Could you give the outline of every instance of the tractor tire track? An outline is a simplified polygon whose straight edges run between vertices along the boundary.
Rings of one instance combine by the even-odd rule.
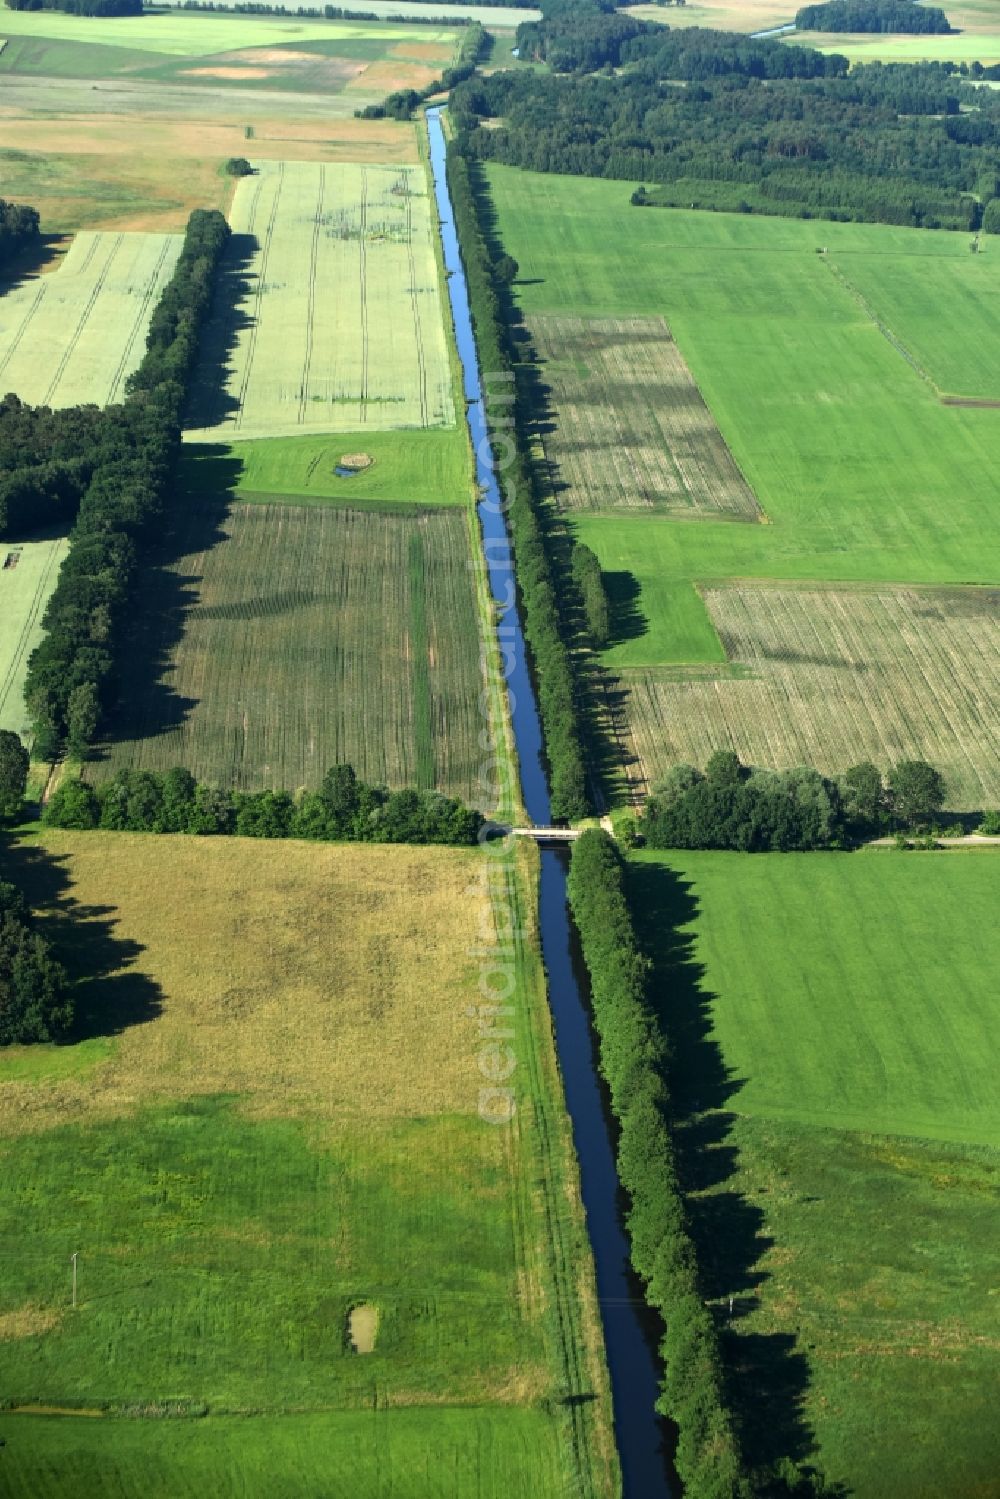
[[[362,179],[360,214],[359,255],[360,281],[361,339],[361,389],[360,420],[365,423],[367,415],[368,385],[368,333],[366,241],[367,225],[367,205],[368,177],[367,172],[363,172]]]
[[[242,426],[245,408],[245,399],[252,372],[265,284],[267,266],[284,178],[284,163],[279,161],[276,186],[264,238],[261,247],[257,283],[253,304],[253,311],[244,367],[238,394],[238,407],[234,424],[238,428]],[[257,204],[256,196],[252,208],[249,233],[253,233]]]
[[[123,234],[118,234],[102,269],[92,288],[85,306],[41,403],[43,405],[50,405],[76,348],[100,296],[112,266],[122,246]]]
[[[323,212],[325,187],[325,167],[320,165],[318,198],[311,246],[306,323],[305,355],[301,380],[298,419],[300,425],[305,423],[313,348],[315,296],[318,255]]]

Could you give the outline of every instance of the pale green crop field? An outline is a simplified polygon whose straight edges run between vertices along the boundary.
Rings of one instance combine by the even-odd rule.
[[[423,168],[260,161],[254,174],[239,183],[230,216],[234,234],[228,254],[241,285],[236,308],[224,307],[206,333],[201,370],[190,409],[191,439],[201,441],[453,425],[455,418],[451,370],[434,249],[431,210]],[[219,364],[226,375],[220,389]]]
[[[242,49],[321,39],[329,42],[374,39],[388,43],[396,41],[448,42],[453,34],[447,28],[413,27],[291,18],[240,16],[204,16],[181,11],[136,17],[78,17],[50,11],[4,11],[0,15],[0,36],[99,44],[183,57],[209,56],[237,47]]]
[[[83,403],[108,404],[123,398],[125,377],[137,367],[145,351],[144,337],[153,309],[174,268],[182,242],[179,235],[86,232],[78,235],[58,270],[23,283],[0,298],[0,386],[30,403],[65,407]]]
[[[53,590],[67,547],[64,538],[51,538],[32,542],[0,542],[0,727],[28,736],[29,720],[23,697],[28,658],[42,638],[41,617],[48,599]],[[17,558],[16,565],[6,565],[13,556]]]
[[[812,48],[825,54],[841,54],[854,63],[877,61],[907,63],[926,61],[980,62],[987,65],[1000,61],[1000,17],[998,17],[998,30],[991,33],[972,34],[914,35],[890,34],[885,35],[802,32],[790,33],[781,39],[786,42]],[[950,14],[950,8],[944,4],[945,13]]]

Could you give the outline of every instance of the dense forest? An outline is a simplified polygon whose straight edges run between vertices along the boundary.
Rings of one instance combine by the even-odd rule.
[[[36,754],[42,759],[54,757],[65,743],[75,755],[85,753],[113,696],[114,669],[126,624],[126,611],[136,585],[143,543],[166,505],[180,447],[180,413],[202,323],[210,306],[215,267],[230,232],[224,216],[216,211],[195,210],[189,221],[181,254],[152,319],[144,360],[129,380],[126,404],[102,412],[86,407],[57,412],[27,408],[11,397],[0,407],[0,490],[5,525],[34,531],[77,509],[68,554],[43,616],[44,637],[30,658],[25,697],[34,725]]]
[[[952,30],[943,9],[916,3],[912,0],[826,0],[828,2],[805,6],[796,13],[795,24],[799,30],[852,33],[949,34]]]
[[[35,208],[0,199],[0,269],[39,237],[39,214]]]
[[[464,150],[473,156],[535,170],[634,180],[652,186],[634,201],[960,229],[979,228],[983,202],[996,196],[1000,179],[1000,99],[968,82],[997,70],[949,63],[867,64],[849,70],[846,58],[773,41],[697,29],[674,31],[605,12],[590,0],[568,7],[563,2],[517,32],[525,55],[546,61],[553,72],[509,71],[471,78],[454,91],[451,108]]]
[[[232,835],[262,838],[296,838],[312,840],[465,845],[476,844],[484,819],[480,813],[441,793],[406,789],[394,791],[360,782],[350,764],[340,764],[328,771],[319,790],[293,797],[286,792],[233,793],[197,782],[187,769],[177,768],[164,773],[124,770],[95,787],[79,780],[65,779],[47,804],[42,818],[48,825],[65,828],[202,835]]]

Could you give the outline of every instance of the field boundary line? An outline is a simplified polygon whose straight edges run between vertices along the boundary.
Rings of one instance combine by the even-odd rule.
[[[422,426],[428,427],[427,381],[423,347],[421,323],[416,288],[416,269],[413,245],[412,195],[409,189],[409,181],[406,177],[405,200],[405,213],[407,244],[407,255],[410,283],[410,298],[413,320],[418,369],[420,413]]]
[[[938,400],[943,403],[943,394],[928,371],[882,318],[860,290],[825,253],[820,257],[843,288],[856,303],[882,336],[924,382],[930,386]]]

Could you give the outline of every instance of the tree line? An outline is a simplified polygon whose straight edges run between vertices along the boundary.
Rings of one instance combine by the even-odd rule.
[[[942,9],[917,3],[913,0],[827,0],[823,3],[804,6],[795,15],[795,25],[800,30],[824,32],[900,34],[922,35],[929,34],[950,34],[953,29]]]
[[[978,229],[984,201],[997,197],[1000,184],[1000,100],[968,80],[987,77],[994,69],[955,63],[867,64],[849,68],[846,58],[805,47],[698,29],[676,31],[605,12],[591,0],[576,0],[574,5],[545,6],[543,19],[518,28],[526,55],[547,61],[553,72],[504,71],[468,79],[452,94],[452,115],[465,154],[540,171],[634,180],[655,185],[653,193],[636,200],[930,227]]]
[[[599,558],[585,543],[575,542],[571,549],[570,569],[580,597],[586,629],[590,644],[594,650],[602,650],[608,645],[610,638],[610,608]]]
[[[63,829],[121,831],[384,843],[474,845],[485,820],[480,812],[438,792],[407,788],[395,791],[361,782],[350,764],[338,764],[327,772],[318,791],[302,793],[295,797],[284,791],[234,792],[202,784],[184,767],[161,773],[126,769],[96,786],[75,778],[65,778],[45,806],[43,823]]]
[[[0,199],[0,268],[22,253],[27,246],[37,243],[39,238],[40,222],[38,211],[33,207]]]
[[[504,423],[514,445],[511,460],[499,478],[504,495],[506,518],[515,557],[526,639],[531,653],[549,773],[551,813],[555,819],[574,819],[589,812],[576,683],[571,658],[563,637],[555,577],[524,435],[531,417],[511,348],[501,296],[508,277],[507,256],[493,257],[480,221],[477,197],[468,162],[452,140],[448,145],[447,178],[455,227],[460,244],[481,370],[484,378],[488,422],[490,418],[490,387],[494,381],[505,396],[513,392],[512,410],[503,412]]]
[[[933,823],[945,800],[945,784],[939,772],[925,761],[899,761],[884,780],[880,769],[868,761],[857,764],[836,780],[804,767],[782,771],[748,768],[732,751],[716,751],[702,771],[685,764],[675,765],[653,789],[638,827],[645,841],[653,848],[713,849],[749,852],[836,849],[896,829],[923,830]]]
[[[55,510],[78,506],[65,560],[43,616],[44,637],[30,657],[25,692],[39,758],[54,758],[66,744],[75,755],[84,754],[112,700],[115,668],[127,625],[126,613],[137,582],[142,549],[166,506],[179,455],[181,410],[197,351],[199,334],[210,307],[215,269],[230,232],[224,216],[216,211],[195,210],[189,220],[179,261],[150,322],[145,358],[128,381],[126,404],[99,413],[88,407],[65,413],[28,409],[8,399],[0,416],[0,432],[11,422],[11,454],[17,432],[33,433],[37,456],[35,492],[37,524],[49,523]],[[16,504],[19,525],[27,524],[23,492]],[[74,459],[66,455],[74,434],[80,443]]]
[[[647,993],[650,965],[637,940],[627,902],[622,859],[614,842],[599,830],[588,830],[574,843],[568,885],[569,900],[590,977],[592,1016],[599,1043],[599,1067],[608,1087],[617,1133],[617,1171],[629,1201],[626,1217],[633,1267],[643,1283],[647,1303],[666,1324],[660,1347],[663,1370],[658,1410],[676,1424],[678,1436],[675,1463],[687,1499],[736,1499],[749,1493],[733,1417],[727,1405],[718,1336],[711,1309],[705,1304],[671,1137],[669,1096],[665,1079],[668,1047]]]
[[[46,938],[37,930],[34,919],[20,890],[12,883],[0,880],[0,1046],[55,1041],[65,1036],[74,1019],[74,1006],[66,972],[56,958]]]
[[[7,8],[17,11],[30,11],[53,10],[73,15],[103,17],[130,16],[138,16],[142,14],[143,8],[142,0],[6,0]]]

